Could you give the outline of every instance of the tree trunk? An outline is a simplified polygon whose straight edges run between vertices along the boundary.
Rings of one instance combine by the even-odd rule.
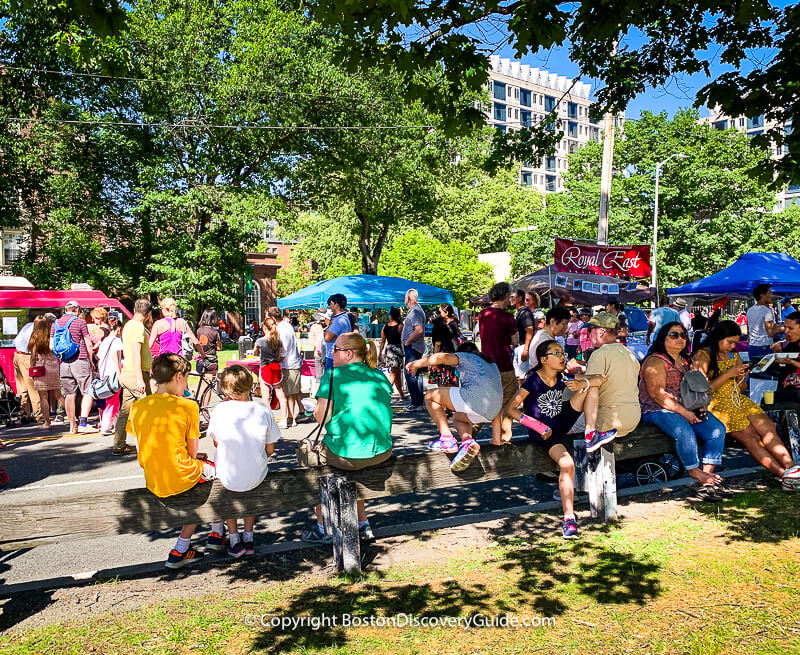
[[[358,244],[361,255],[362,263],[362,273],[372,275],[378,275],[378,266],[381,253],[388,235],[389,227],[388,223],[381,224],[380,231],[374,246],[372,246],[371,239],[371,220],[368,214],[360,210],[356,209],[356,214],[361,224],[361,231]]]

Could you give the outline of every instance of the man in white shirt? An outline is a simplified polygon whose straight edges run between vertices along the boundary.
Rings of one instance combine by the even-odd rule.
[[[42,417],[38,391],[33,388],[33,381],[29,375],[31,354],[28,345],[33,329],[33,321],[25,324],[13,340],[15,349],[13,361],[17,394],[20,398],[23,417],[39,421]]]
[[[779,331],[771,305],[773,298],[772,290],[769,284],[765,283],[756,286],[752,292],[756,302],[746,313],[749,345],[748,352],[751,362],[755,362],[771,352],[771,347],[773,343],[773,338]]]
[[[278,307],[273,307],[268,310],[268,314],[276,321],[278,334],[283,354],[280,364],[282,375],[282,386],[286,400],[285,407],[281,407],[281,421],[278,426],[283,430],[295,422],[295,417],[300,418],[303,414],[301,386],[301,374],[302,360],[293,327]],[[295,404],[298,409],[295,415]]]

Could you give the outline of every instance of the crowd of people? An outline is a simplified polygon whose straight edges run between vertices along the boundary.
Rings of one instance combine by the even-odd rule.
[[[481,448],[475,437],[482,424],[491,425],[490,445],[501,447],[511,443],[513,421],[523,425],[530,441],[558,465],[563,538],[576,539],[579,533],[573,505],[575,466],[571,450],[577,432],[589,453],[634,430],[640,422],[654,424],[674,439],[677,455],[687,474],[697,482],[696,497],[716,501],[728,495],[717,472],[727,432],[788,490],[800,488],[800,471],[765,412],[744,393],[747,365],[735,349],[743,334],[736,322],[724,319],[694,324],[684,302],[665,303],[653,313],[647,336],[651,348],[641,364],[625,344],[628,334],[621,305],[612,300],[601,311],[557,305],[543,312],[539,297],[501,282],[489,291],[490,304],[476,318],[480,346],[463,335],[455,309],[445,302],[434,311],[430,348],[425,342],[426,317],[415,289],[407,290],[405,316],[393,306],[377,340],[365,339],[363,325],[342,294],[333,294],[309,330],[317,363],[312,406],[305,407],[300,387],[301,359],[292,322],[277,308],[267,310],[253,351],[259,359],[260,399],[252,399],[252,373],[237,364],[220,371],[217,352],[222,347],[216,312],[205,310],[195,333],[169,297],[160,302],[161,316],[154,322],[150,300],[139,298],[127,323],[97,307],[86,322],[77,303],[68,302],[61,317],[41,315],[20,331],[14,363],[34,410],[50,425],[51,408],[62,402],[72,431],[90,431],[87,421],[94,402],[102,408],[101,429],[114,436],[113,454],[137,454],[148,490],[168,507],[179,496],[201,494],[201,483],[217,478],[227,489],[241,493],[259,485],[267,475],[269,459],[283,430],[307,415],[317,423],[317,430],[296,448],[299,464],[357,470],[383,463],[392,453],[393,390],[408,403],[407,412],[426,408],[439,435],[427,444],[430,449],[453,455],[450,467],[456,474],[468,468]],[[751,353],[800,352],[800,311],[786,312],[784,341],[765,343],[778,334],[769,288],[755,288],[756,305],[748,313]],[[207,430],[217,450],[212,463],[200,449],[199,403],[186,397],[192,357],[201,376],[217,376],[225,399],[213,408]],[[238,557],[254,552],[254,516],[221,517],[213,523],[206,547]],[[196,525],[185,525],[165,564],[176,569],[204,555],[190,544]],[[800,399],[800,359],[785,359],[781,371],[781,388],[791,400]],[[302,538],[312,543],[331,543],[317,506],[314,521]],[[363,501],[358,502],[359,533],[364,540],[373,538]],[[692,329],[705,335],[698,347],[689,349]],[[707,401],[697,387],[698,376],[707,383]],[[128,433],[136,437],[136,446],[125,443]],[[271,410],[280,409],[280,422]]]

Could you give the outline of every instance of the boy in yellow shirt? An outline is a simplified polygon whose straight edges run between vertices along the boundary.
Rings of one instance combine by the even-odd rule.
[[[215,479],[214,464],[197,459],[199,443],[199,405],[192,400],[184,397],[191,368],[187,360],[178,355],[170,353],[153,358],[151,375],[157,386],[155,393],[133,402],[126,431],[136,436],[138,447],[138,461],[144,472],[147,489],[159,498],[165,498],[186,492],[202,481]],[[176,569],[191,561],[199,561],[204,555],[190,547],[191,537],[197,526],[193,524],[183,526],[176,544],[169,554],[166,567]],[[220,521],[218,526],[212,523],[212,532],[223,535],[223,525]]]

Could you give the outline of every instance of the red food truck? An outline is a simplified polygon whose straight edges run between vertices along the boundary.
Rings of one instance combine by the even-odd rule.
[[[0,336],[0,365],[8,382],[16,394],[16,388],[13,361],[15,351],[13,340],[23,326],[38,315],[47,312],[52,312],[60,316],[66,303],[71,300],[78,302],[84,310],[100,306],[121,311],[128,319],[132,315],[118,300],[107,297],[103,292],[95,290],[48,290],[26,289],[0,289],[0,318],[2,322]]]

